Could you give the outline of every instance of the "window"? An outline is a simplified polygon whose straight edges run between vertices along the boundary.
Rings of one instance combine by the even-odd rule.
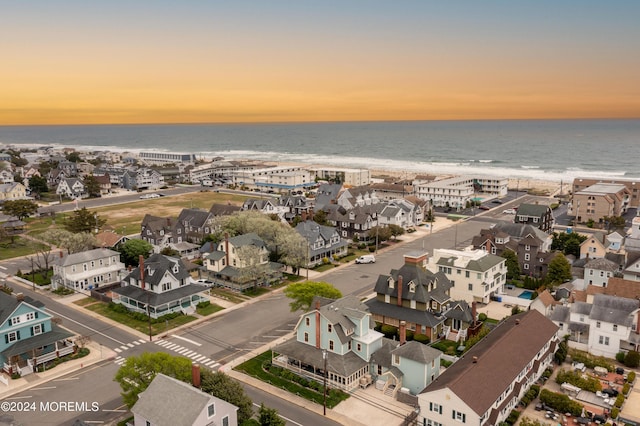
[[[469,291],[473,291],[473,284],[471,283],[468,284],[468,289]]]
[[[530,251],[530,245],[526,244],[528,245],[525,245],[525,249],[526,251]]]
[[[602,322],[598,321],[596,323],[596,328],[600,328],[601,327],[601,323]]]
[[[393,356],[392,365],[399,365],[400,363],[400,359],[399,355],[395,354]]]
[[[525,270],[528,270],[529,268],[529,264],[524,264],[523,266]]]
[[[362,348],[360,343],[357,343],[356,346],[357,351],[360,352]]]
[[[442,414],[442,405],[440,405],[436,403],[430,402],[429,405],[429,411],[436,412],[440,414]]]
[[[470,277],[470,273],[469,271],[465,271],[465,277],[468,278]]]
[[[28,321],[32,320],[36,317],[34,312],[28,312],[26,315],[26,320]]]
[[[31,332],[32,336],[38,335],[43,333],[43,328],[42,324],[36,324],[38,325],[34,325],[31,329],[32,333]]]
[[[211,417],[215,415],[215,404],[213,403],[207,406],[208,413],[208,417]]]
[[[19,330],[17,331],[11,332],[5,335],[5,343],[9,343],[14,342],[20,339],[20,332]]]
[[[21,322],[21,318],[18,316],[11,318],[10,324],[12,325],[19,324]]]
[[[306,326],[310,326],[310,319],[311,318],[307,317],[305,319],[305,324]]]
[[[491,254],[494,254],[494,256],[497,252],[495,247],[492,247],[491,250]]]
[[[171,289],[171,283],[163,283],[162,286],[162,291],[167,291]]]
[[[328,324],[327,326],[327,330],[330,334],[332,331],[332,324]]]
[[[609,337],[603,336],[599,336],[599,344],[608,346],[609,344]]]
[[[229,418],[230,417],[226,416],[222,419],[222,426],[229,426]]]
[[[304,342],[309,342],[309,335],[306,331],[304,334]]]
[[[329,349],[333,351],[334,349],[334,344],[333,340],[329,340]]]
[[[530,255],[529,253],[525,253],[524,259],[525,261],[529,261],[530,259]]]
[[[614,324],[613,326],[613,330],[614,332],[617,331],[618,327],[617,324]]]
[[[348,341],[348,350],[351,350],[352,348],[352,341]]]
[[[455,410],[452,410],[452,418],[457,421],[464,423],[466,422],[466,415],[463,413],[459,412]]]

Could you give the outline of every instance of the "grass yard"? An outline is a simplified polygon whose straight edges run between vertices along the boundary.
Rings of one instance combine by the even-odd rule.
[[[240,293],[234,292],[221,288],[212,288],[208,291],[211,296],[217,297],[221,299],[228,300],[229,302],[238,304],[251,299],[251,298]]]
[[[234,369],[256,378],[262,381],[278,387],[313,402],[319,404],[323,404],[323,391],[319,392],[294,382],[273,374],[263,369],[263,364],[271,361],[271,351],[267,351],[235,367]],[[349,394],[332,388],[327,394],[327,408],[334,408],[342,401],[348,398]]]
[[[4,260],[22,256],[31,255],[36,253],[38,249],[42,249],[46,247],[45,245],[33,242],[33,241],[21,238],[16,236],[13,243],[8,240],[0,243],[0,260]]]
[[[215,304],[210,304],[205,307],[201,308],[200,307],[196,308],[197,315],[198,314],[203,316],[207,316],[224,309],[220,306]]]
[[[85,308],[141,332],[148,334],[149,332],[149,323],[146,321],[140,321],[132,318],[125,313],[116,312],[110,309],[109,308],[107,303],[101,302],[86,305]],[[162,321],[151,325],[151,334],[155,335],[166,332],[168,329],[172,329],[195,320],[197,319],[191,316],[181,315],[166,322]]]

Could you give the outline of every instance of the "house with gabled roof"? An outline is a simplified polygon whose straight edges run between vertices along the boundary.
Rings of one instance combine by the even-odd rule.
[[[195,313],[196,305],[209,299],[203,294],[204,288],[191,282],[191,277],[184,262],[180,259],[157,254],[153,254],[147,259],[142,260],[139,266],[131,271],[121,282],[122,286],[112,290],[113,302],[122,305],[131,311],[146,314],[154,318],[158,318],[164,315],[176,312],[187,314]]]
[[[19,200],[27,198],[26,191],[26,187],[22,183],[16,182],[12,182],[10,183],[4,183],[0,184],[0,202],[9,201]]]
[[[395,199],[382,204],[382,207],[378,215],[378,219],[380,226],[395,225],[402,227],[404,229],[412,228],[420,225],[424,218],[422,208],[404,199]]]
[[[326,183],[319,186],[316,192],[315,203],[315,210],[327,210],[331,206],[337,204],[337,200],[339,195],[342,190],[342,184],[334,184]]]
[[[492,295],[503,292],[503,287],[506,282],[506,259],[480,250],[465,250],[435,249],[427,267],[430,271],[441,272],[451,281],[452,286],[450,290],[451,298],[455,300],[464,300],[469,303],[473,302],[488,303]]]
[[[375,190],[367,185],[358,187],[348,188],[341,192],[337,198],[336,203],[348,210],[360,206],[368,206],[380,203],[381,200],[378,197]]]
[[[629,280],[636,281],[640,281],[640,251],[627,252],[627,261],[622,273],[624,279]]]
[[[227,204],[213,203],[209,211],[213,217],[219,217],[224,216],[231,215],[239,211],[241,211],[242,207],[231,204]]]
[[[333,205],[328,209],[327,220],[330,224],[338,229],[342,237],[348,239],[352,239],[356,238],[360,241],[370,241],[369,231],[378,225],[378,214],[381,209],[382,205],[376,204],[377,205],[359,206],[350,209],[337,205]]]
[[[428,254],[420,252],[411,252],[404,255],[404,264],[398,269],[392,269],[389,274],[383,274],[379,275],[374,288],[376,297],[365,302],[377,323],[399,327],[403,320],[407,329],[416,334],[425,335],[431,341],[436,341],[442,336],[448,339],[457,341],[466,339],[469,326],[473,321],[473,316],[466,302],[454,301],[449,294],[452,284],[443,272],[439,271],[434,273],[426,268]]]
[[[584,277],[585,285],[592,285],[606,288],[608,280],[618,271],[618,266],[616,263],[605,258],[594,258],[588,260],[584,266]]]
[[[149,214],[146,213],[141,223],[141,239],[151,244],[154,248],[154,252],[159,253],[163,249],[170,246],[170,244],[174,242],[174,231],[176,219],[169,217],[160,217]]]
[[[120,260],[120,253],[116,251],[105,248],[98,248],[92,250],[69,254],[63,254],[52,261],[53,273],[51,281],[53,289],[63,288],[67,288],[77,292],[89,294],[90,290],[120,282],[125,272],[125,266]]]
[[[321,225],[311,220],[308,220],[298,223],[295,229],[307,242],[308,252],[307,266],[312,267],[322,264],[325,258],[331,259],[343,257],[347,254],[348,242],[342,239],[336,228],[329,226]]]
[[[547,288],[538,294],[538,296],[533,301],[528,308],[537,310],[545,316],[549,317],[554,307],[558,304],[551,294]]]
[[[547,233],[552,232],[554,221],[552,210],[548,205],[523,203],[518,206],[514,221],[516,223],[529,224]]]
[[[88,195],[84,184],[80,178],[74,178],[67,178],[61,179],[58,185],[56,190],[56,194],[62,196],[73,199],[82,198],[89,196]]]
[[[96,241],[96,246],[99,248],[103,248],[116,249],[130,239],[127,236],[118,234],[112,231],[104,231],[106,232],[101,232],[95,235]]]
[[[211,426],[215,425],[226,426],[237,426],[237,413],[238,407],[212,395],[202,391],[192,385],[161,373],[158,373],[146,389],[138,395],[138,399],[131,409],[134,418],[133,426]]]
[[[504,421],[518,404],[522,397],[552,363],[558,340],[556,333],[558,327],[536,310],[511,316],[502,321],[485,337],[442,373],[418,395],[420,411],[417,420],[417,424],[434,425],[470,424],[483,426],[496,425]]]
[[[197,244],[201,244],[203,239],[212,232],[213,215],[208,211],[195,208],[185,209],[180,212],[175,225],[175,234],[177,238],[177,242],[188,242]]]
[[[15,373],[25,375],[32,373],[39,365],[73,353],[74,349],[73,334],[52,322],[52,315],[44,309],[44,304],[38,301],[19,293],[14,296],[0,291],[0,344],[0,364],[5,372],[10,375]]]
[[[394,396],[403,388],[407,388],[413,395],[439,375],[440,352],[414,341],[408,343],[401,332],[400,343],[385,339],[382,333],[375,331],[375,324],[367,307],[356,296],[347,296],[337,300],[315,298],[313,303],[315,310],[302,314],[295,328],[296,337],[274,348],[273,363],[317,381],[322,381],[326,372],[328,386],[349,391],[356,389],[363,382],[367,384],[375,381],[382,391]]]

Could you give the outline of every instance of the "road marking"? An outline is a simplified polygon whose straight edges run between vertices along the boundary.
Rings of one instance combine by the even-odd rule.
[[[120,409],[103,409],[100,411],[107,412],[119,412],[123,413],[128,412],[128,410]]]
[[[31,388],[31,390],[47,390],[56,389],[56,386],[50,386],[48,387],[41,387]]]
[[[197,362],[200,362],[207,357],[203,356],[205,355],[199,355],[193,358],[193,360]]]
[[[182,355],[187,352],[190,351],[186,348],[182,348],[178,350],[174,350],[178,353]]]
[[[60,317],[83,327],[93,332],[109,339],[121,345],[123,345],[126,343],[120,341],[97,330],[87,326],[64,315],[58,313],[48,308],[45,308],[45,310],[51,313],[55,316]]]
[[[125,345],[123,345],[119,347],[123,350],[127,350],[129,347]]]
[[[171,337],[175,337],[176,338],[187,342],[197,346],[202,346],[202,344],[186,338],[176,335],[171,335]]]
[[[133,348],[135,345],[131,343],[129,343],[126,345],[130,348]]]
[[[114,348],[114,350],[116,353],[120,353],[122,350],[119,348]]]
[[[188,352],[183,353],[184,356],[191,357],[191,356],[196,354],[196,352],[191,350],[186,351]]]
[[[0,269],[5,270],[7,270],[7,268],[3,266],[0,265]]]
[[[27,395],[29,396],[18,396],[6,398],[6,400],[24,399],[34,398],[33,397],[32,395]]]
[[[79,380],[79,377],[73,377],[69,378],[65,378],[52,380],[55,381],[64,381],[75,380]]]
[[[119,365],[122,365],[126,360],[126,359],[120,356],[119,356],[115,358],[114,362]]]
[[[290,422],[295,425],[302,426],[304,426],[300,423],[298,423],[286,417],[279,414],[279,418],[280,417],[286,421],[286,422]],[[256,406],[256,407],[260,407],[260,405],[255,403],[252,404]]]
[[[143,339],[139,339],[138,342],[140,342],[142,344],[147,342],[147,340]]]

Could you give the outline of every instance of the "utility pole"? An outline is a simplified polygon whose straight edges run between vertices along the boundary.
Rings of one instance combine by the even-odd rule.
[[[324,363],[324,374],[323,381],[324,385],[323,408],[323,415],[326,416],[326,409],[327,387],[327,360],[328,356],[326,348],[325,350],[324,348],[322,352]]]

